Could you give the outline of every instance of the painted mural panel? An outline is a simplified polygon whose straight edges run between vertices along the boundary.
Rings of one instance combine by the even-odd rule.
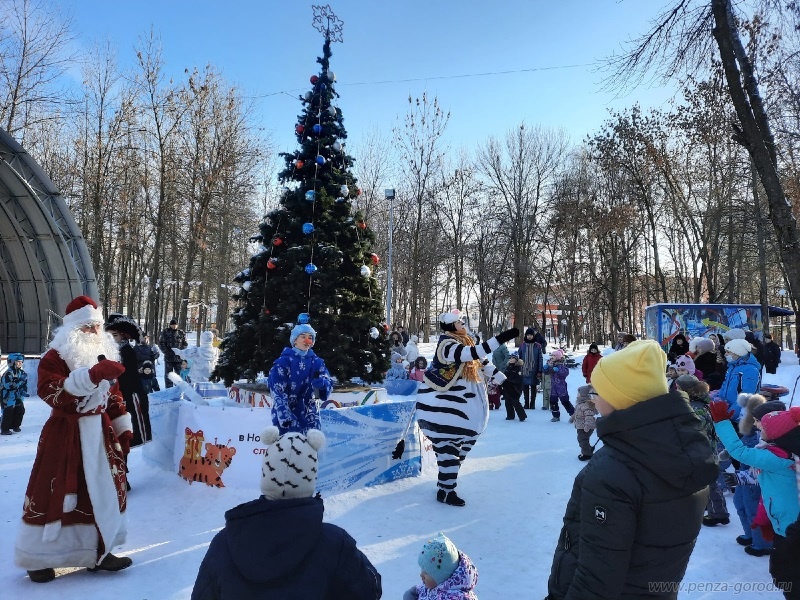
[[[750,329],[759,340],[762,336],[763,323],[761,305],[724,304],[658,304],[645,308],[645,329],[648,338],[657,340],[666,348],[680,331],[690,339],[694,337],[705,337],[712,333],[723,333],[729,329],[735,328]]]

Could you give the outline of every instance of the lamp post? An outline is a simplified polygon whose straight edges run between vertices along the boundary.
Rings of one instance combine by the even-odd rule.
[[[392,293],[392,257],[393,249],[392,245],[393,235],[393,201],[395,197],[395,189],[385,189],[385,199],[389,202],[388,221],[388,248],[387,271],[387,289],[386,312],[386,322],[387,326],[391,327]]]

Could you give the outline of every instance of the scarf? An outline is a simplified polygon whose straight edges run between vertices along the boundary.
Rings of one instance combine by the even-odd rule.
[[[480,383],[482,380],[479,372],[480,364],[480,360],[470,360],[463,363],[464,367],[462,373],[462,377],[471,382]],[[446,335],[454,339],[464,346],[475,347],[474,339],[465,331],[462,332],[445,332]]]
[[[522,372],[523,376],[528,376],[534,369],[534,356],[535,342],[529,342],[525,341],[524,344],[527,344],[523,366]]]

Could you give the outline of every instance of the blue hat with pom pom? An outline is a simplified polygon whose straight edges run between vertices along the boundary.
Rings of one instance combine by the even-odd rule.
[[[308,323],[296,325],[292,330],[290,336],[290,344],[293,346],[297,338],[302,334],[310,334],[315,342],[316,336],[316,332]]]
[[[459,553],[452,541],[441,532],[435,538],[428,541],[423,547],[418,559],[418,563],[421,569],[436,582],[437,586],[446,580],[454,573],[459,561]]]

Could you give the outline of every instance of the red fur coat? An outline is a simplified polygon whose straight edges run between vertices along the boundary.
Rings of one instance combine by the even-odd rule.
[[[124,458],[117,436],[132,426],[117,384],[110,385],[103,381],[85,396],[74,396],[63,389],[71,371],[57,351],[50,349],[41,360],[38,371],[38,394],[53,410],[43,427],[24,502],[23,521],[17,540],[15,559],[18,566],[28,570],[47,568],[93,566],[114,546],[125,541],[126,480]],[[101,398],[99,405],[87,412],[78,409],[88,398]]]

